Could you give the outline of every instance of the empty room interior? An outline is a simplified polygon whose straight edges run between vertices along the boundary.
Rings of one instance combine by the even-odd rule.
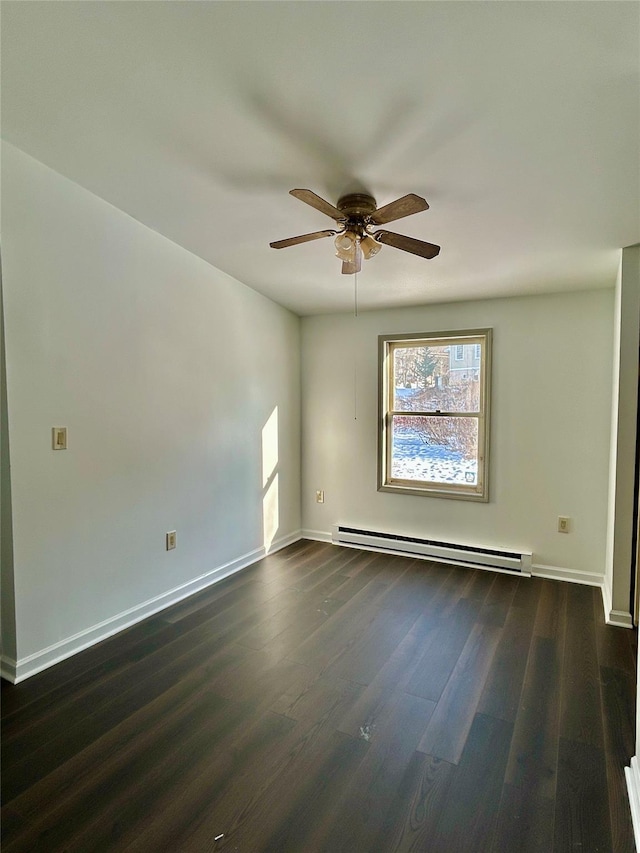
[[[637,763],[638,386],[640,334],[640,4],[633,2],[372,2],[213,2],[3,1],[0,7],[2,299],[1,557],[3,851],[239,851],[243,853],[416,853],[631,853],[640,842],[640,767]]]

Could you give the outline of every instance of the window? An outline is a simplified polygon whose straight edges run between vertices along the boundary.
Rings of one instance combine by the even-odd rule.
[[[453,332],[379,336],[379,490],[400,493],[482,501],[488,501],[489,403],[492,329]]]

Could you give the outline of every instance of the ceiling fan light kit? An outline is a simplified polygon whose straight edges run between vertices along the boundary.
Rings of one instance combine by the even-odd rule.
[[[328,236],[335,236],[336,256],[342,260],[342,274],[352,274],[360,270],[362,257],[368,260],[379,252],[383,244],[429,259],[434,257],[440,252],[440,247],[430,243],[384,230],[374,230],[375,226],[387,223],[429,209],[426,200],[414,194],[408,194],[378,209],[374,197],[364,193],[353,193],[341,197],[335,207],[309,189],[291,189],[290,194],[334,219],[340,227],[337,231],[329,229],[269,243],[272,248],[280,249]]]
[[[376,255],[381,249],[382,245],[374,239],[371,235],[367,234],[361,241],[360,243],[364,258],[367,260]]]
[[[357,235],[352,231],[346,231],[339,233],[334,242],[338,256],[341,257],[340,253],[343,252],[349,253],[354,249],[357,239]]]

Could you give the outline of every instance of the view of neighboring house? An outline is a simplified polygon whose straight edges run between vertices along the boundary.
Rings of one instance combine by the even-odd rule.
[[[481,356],[481,348],[480,344],[463,344],[453,346],[449,348],[449,380],[452,385],[470,379],[479,379]]]

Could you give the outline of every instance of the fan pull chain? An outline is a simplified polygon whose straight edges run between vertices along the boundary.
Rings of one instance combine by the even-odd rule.
[[[357,421],[357,347],[356,352],[354,358],[354,421]]]
[[[357,270],[354,273],[354,317],[357,318],[358,314],[358,275]]]
[[[354,420],[357,421],[357,345],[356,336],[354,335],[355,350],[354,357]],[[358,274],[356,270],[354,273],[354,319],[357,319],[358,315]]]

